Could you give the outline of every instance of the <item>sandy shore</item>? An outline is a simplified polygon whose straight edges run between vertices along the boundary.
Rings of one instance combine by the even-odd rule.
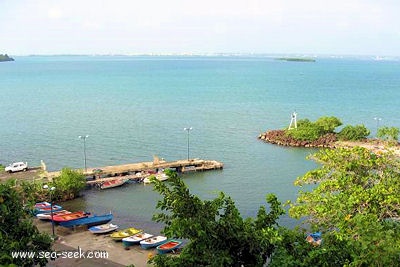
[[[84,267],[97,266],[110,266],[115,267],[132,265],[136,267],[140,267],[153,266],[146,263],[150,255],[154,255],[156,253],[155,249],[149,250],[144,250],[139,247],[141,246],[131,246],[129,250],[125,250],[121,242],[115,242],[107,235],[95,235],[86,230],[86,228],[80,227],[74,231],[63,227],[56,226],[55,231],[58,238],[53,245],[53,250],[58,251],[78,251],[79,247],[83,251],[106,251],[108,254],[108,259],[67,259],[59,258],[54,261],[49,261],[48,266],[80,266]],[[51,234],[51,223],[34,219],[39,231]]]

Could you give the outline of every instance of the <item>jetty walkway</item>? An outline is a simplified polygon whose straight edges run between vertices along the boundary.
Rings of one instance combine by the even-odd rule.
[[[168,162],[164,160],[159,160],[156,156],[152,162],[143,162],[119,165],[88,168],[82,172],[87,178],[87,184],[98,184],[110,180],[118,178],[139,181],[163,169],[171,169],[175,170],[179,173],[183,173],[191,171],[202,171],[223,169],[223,163],[213,160],[194,159],[184,160],[180,160]],[[51,179],[60,175],[60,171],[47,173],[47,178]]]

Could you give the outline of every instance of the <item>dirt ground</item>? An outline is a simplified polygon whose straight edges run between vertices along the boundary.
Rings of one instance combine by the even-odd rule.
[[[37,167],[32,167],[34,168],[30,168],[26,171],[22,171],[18,172],[10,173],[3,171],[0,172],[0,182],[7,181],[5,180],[13,179],[22,180],[31,181],[35,179],[41,179],[40,176],[40,175],[42,172],[41,168]]]
[[[153,265],[147,264],[148,258],[157,253],[155,249],[143,250],[139,245],[131,246],[129,250],[125,250],[121,242],[115,242],[107,235],[95,235],[87,231],[85,227],[78,227],[75,231],[62,227],[56,226],[55,231],[57,238],[53,246],[54,251],[78,251],[79,247],[83,251],[106,251],[108,254],[108,259],[95,258],[91,259],[75,259],[59,258],[54,261],[49,261],[48,266],[52,267],[61,266],[92,267],[107,266],[115,267],[132,265],[136,267],[145,267]],[[52,230],[50,222],[46,222],[35,219],[35,223],[40,231],[51,234]]]

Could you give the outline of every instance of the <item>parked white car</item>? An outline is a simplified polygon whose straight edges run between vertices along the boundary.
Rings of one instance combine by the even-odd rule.
[[[25,163],[23,162],[17,162],[13,163],[6,167],[5,170],[6,171],[10,173],[13,172],[22,171],[26,171],[28,169],[28,165],[26,161]]]

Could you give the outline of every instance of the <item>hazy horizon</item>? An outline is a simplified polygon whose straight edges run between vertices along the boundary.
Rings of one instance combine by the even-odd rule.
[[[305,55],[343,55],[400,56],[400,15],[400,2],[393,0],[376,1],[372,0],[341,0],[327,3],[316,0],[295,1],[291,0],[272,1],[250,0],[189,1],[175,0],[166,1],[156,0],[143,1],[131,0],[98,1],[92,0],[81,1],[75,0],[39,0],[35,1],[23,0],[2,0],[0,6],[3,14],[0,29],[3,37],[0,43],[0,53],[6,53],[10,55],[118,55],[145,54],[286,54]]]

